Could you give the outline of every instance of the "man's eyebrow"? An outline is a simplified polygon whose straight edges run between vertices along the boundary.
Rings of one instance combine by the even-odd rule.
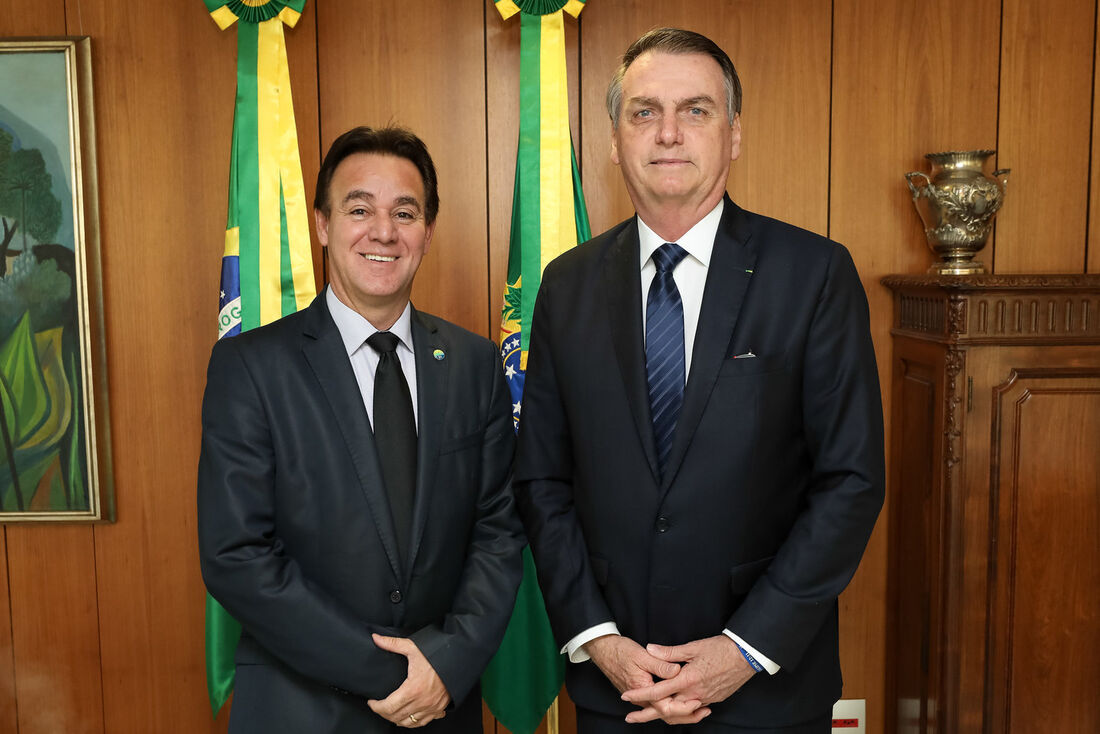
[[[360,189],[356,189],[348,192],[343,199],[341,203],[344,204],[354,200],[360,200],[373,201],[374,197],[373,193]]]
[[[409,195],[398,196],[394,203],[399,206],[404,205],[414,206],[417,210],[421,210],[421,203],[417,197]]]
[[[706,105],[714,106],[716,104],[714,99],[708,95],[701,95],[678,101],[677,107],[682,107]]]
[[[675,101],[676,107],[682,107],[700,105],[709,105],[713,106],[716,104],[714,99],[708,95],[699,95],[692,97]],[[632,105],[655,107],[661,107],[662,103],[658,98],[642,96],[637,96],[629,98],[628,103]]]

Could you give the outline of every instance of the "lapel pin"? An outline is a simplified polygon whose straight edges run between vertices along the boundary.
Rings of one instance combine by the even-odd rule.
[[[436,361],[441,361],[445,358],[445,354],[443,350],[437,348],[433,352],[433,356]]]

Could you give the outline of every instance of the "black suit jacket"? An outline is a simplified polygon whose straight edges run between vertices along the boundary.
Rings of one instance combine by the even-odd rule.
[[[497,349],[491,342],[435,317],[414,311],[412,321],[419,409],[417,488],[409,559],[399,557],[372,431],[350,363],[322,293],[307,309],[266,326],[217,343],[212,352],[203,407],[203,434],[198,483],[199,542],[203,575],[209,591],[242,626],[231,728],[235,732],[382,732],[391,727],[366,707],[366,698],[384,698],[406,678],[406,658],[376,648],[371,632],[411,637],[439,674],[456,707],[430,730],[462,732],[481,729],[477,679],[501,640],[520,580],[523,537],[509,483],[514,442],[510,403]]]
[[[837,597],[856,569],[883,500],[884,468],[881,403],[865,295],[849,255],[842,246],[806,231],[739,209],[727,196],[707,276],[691,364],[667,474],[659,483],[648,399],[641,317],[639,241],[634,218],[559,257],[546,268],[534,313],[515,480],[517,501],[531,542],[554,632],[560,644],[598,623],[614,620],[623,634],[641,643],[679,644],[732,630],[783,668],[776,676],[758,675],[725,702],[713,705],[713,720],[749,726],[783,726],[825,714],[841,692],[837,634]],[[570,694],[578,705],[613,715],[631,711],[591,661],[566,668]]]

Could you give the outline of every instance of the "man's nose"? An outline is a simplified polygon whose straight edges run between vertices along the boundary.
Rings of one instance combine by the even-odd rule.
[[[657,131],[657,139],[660,144],[665,145],[673,145],[680,142],[680,129],[679,122],[676,115],[666,115],[661,118]]]
[[[390,243],[394,241],[396,229],[394,224],[388,215],[379,214],[372,219],[371,237],[376,241],[383,243]]]

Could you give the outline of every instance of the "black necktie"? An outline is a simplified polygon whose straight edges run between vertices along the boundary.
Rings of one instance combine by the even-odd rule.
[[[665,243],[652,254],[651,258],[657,270],[648,292],[646,311],[646,363],[652,421],[660,471],[663,480],[682,404],[685,379],[685,360],[683,310],[681,298],[673,277],[674,268],[688,253],[675,243]]]
[[[410,391],[395,350],[399,342],[398,336],[384,331],[375,333],[367,339],[368,345],[381,355],[375,376],[373,408],[375,440],[400,552],[403,558],[407,558],[415,489],[417,454],[417,436]]]

